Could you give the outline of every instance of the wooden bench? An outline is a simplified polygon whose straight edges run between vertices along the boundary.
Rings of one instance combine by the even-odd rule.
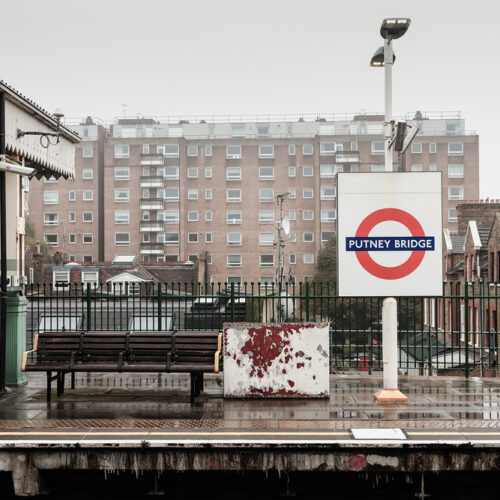
[[[57,380],[57,397],[64,393],[64,380],[67,373],[71,374],[71,387],[74,388],[74,375],[78,372],[140,372],[169,373],[177,372],[191,373],[191,404],[203,388],[203,374],[207,372],[219,373],[222,347],[222,332],[111,332],[44,332],[35,336],[33,349],[24,353],[22,367],[23,371],[44,371],[47,375],[47,402],[51,401],[51,382]],[[36,360],[28,362],[29,353],[36,353]]]

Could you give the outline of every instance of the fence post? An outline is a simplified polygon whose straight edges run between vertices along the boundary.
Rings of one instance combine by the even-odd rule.
[[[310,282],[306,281],[305,286],[305,305],[306,321],[309,321],[309,283]]]
[[[161,283],[158,283],[157,292],[157,300],[158,322],[157,320],[158,326],[158,331],[162,331],[162,288]]]
[[[230,318],[231,322],[234,322],[234,315],[235,303],[235,299],[234,282],[231,282],[231,305]]]
[[[86,287],[86,300],[87,320],[87,331],[91,331],[91,284],[87,282]]]
[[[469,320],[468,297],[468,285],[467,281],[463,284],[465,285],[464,296],[464,322],[465,344],[465,376],[468,380],[469,376]]]

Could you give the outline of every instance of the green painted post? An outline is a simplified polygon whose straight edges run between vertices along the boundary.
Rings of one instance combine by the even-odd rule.
[[[469,283],[465,282],[464,299],[464,322],[465,344],[465,376],[468,380],[469,376],[469,321],[468,298],[468,284]]]
[[[309,301],[310,296],[309,287],[309,283],[310,282],[306,281],[305,286],[305,310],[306,316],[305,320],[308,321],[309,321]]]
[[[87,319],[87,328],[86,326],[87,331],[91,331],[91,292],[90,283],[87,283],[86,290],[86,299]]]
[[[231,322],[234,322],[234,317],[235,301],[235,297],[234,282],[231,282],[231,310],[230,314]]]
[[[158,321],[158,331],[162,331],[162,288],[161,283],[158,283],[157,294],[157,301]]]
[[[28,301],[21,293],[17,292],[8,292],[6,304],[7,309],[6,312],[7,317],[6,326],[6,349],[5,384],[11,386],[20,386],[27,383],[27,379],[25,373],[21,371],[23,354],[26,350],[26,318]]]

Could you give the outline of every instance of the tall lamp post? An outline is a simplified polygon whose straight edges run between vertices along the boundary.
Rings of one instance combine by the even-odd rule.
[[[380,34],[384,40],[384,46],[379,48],[372,57],[370,65],[376,67],[385,67],[385,113],[384,130],[385,172],[393,172],[393,148],[394,124],[392,118],[392,68],[395,58],[392,47],[392,40],[402,37],[408,29],[411,21],[409,18],[388,18],[383,20],[380,30]],[[397,302],[394,297],[384,298],[382,312],[382,332],[383,378],[383,389],[375,394],[375,399],[380,402],[405,402],[409,399],[398,390],[397,335]]]

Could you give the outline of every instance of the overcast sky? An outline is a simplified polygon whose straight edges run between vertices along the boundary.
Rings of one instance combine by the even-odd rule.
[[[383,17],[411,17],[412,24],[408,33],[394,44],[397,60],[393,71],[394,115],[416,110],[452,112],[461,111],[468,130],[477,130],[480,136],[481,197],[500,198],[500,163],[495,144],[500,143],[499,120],[500,32],[498,28],[499,4],[498,0],[476,0],[472,2],[448,0],[86,0],[1,0],[1,78],[51,112],[60,106],[68,117],[95,116],[107,121],[123,114],[123,102],[128,115],[158,116],[208,114],[351,113],[363,110],[383,112],[383,70],[368,67],[372,53],[383,43],[378,31]]]

